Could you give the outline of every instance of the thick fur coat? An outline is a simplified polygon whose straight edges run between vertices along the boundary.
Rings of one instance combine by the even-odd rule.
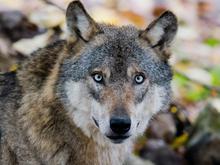
[[[171,12],[166,12],[156,20],[145,30],[139,30],[132,26],[117,27],[110,25],[98,24],[87,14],[80,1],[73,1],[68,7],[66,16],[69,33],[67,39],[50,45],[35,52],[32,55],[16,73],[10,73],[0,77],[0,135],[1,139],[0,152],[0,164],[40,165],[118,165],[122,164],[132,149],[133,140],[146,129],[149,121],[156,113],[167,108],[171,97],[170,82],[172,78],[172,72],[168,62],[169,54],[169,46],[177,31],[177,19]],[[124,121],[113,125],[112,119]]]

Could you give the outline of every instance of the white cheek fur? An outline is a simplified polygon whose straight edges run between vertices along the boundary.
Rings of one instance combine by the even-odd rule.
[[[69,101],[67,108],[69,113],[77,127],[81,128],[88,137],[92,136],[91,135],[89,128],[90,123],[91,125],[91,120],[90,116],[91,112],[90,113],[91,106],[89,105],[91,105],[89,101],[87,92],[85,90],[83,83],[77,82],[69,81],[65,83],[65,89],[68,101]]]
[[[132,118],[134,125],[137,126],[136,130],[136,133],[133,134],[141,134],[144,132],[148,125],[149,121],[152,117],[155,114],[160,111],[163,102],[165,98],[163,95],[164,89],[163,87],[157,86],[153,86],[152,89],[150,89],[142,102],[132,109]],[[139,122],[138,126],[137,125],[138,121]]]
[[[69,113],[77,127],[81,128],[86,136],[91,137],[94,135],[94,132],[98,132],[100,131],[102,134],[106,134],[109,130],[110,126],[109,125],[109,120],[108,109],[104,106],[100,105],[100,103],[99,103],[90,97],[89,96],[87,89],[84,84],[85,83],[69,81],[65,83],[65,89],[68,101],[69,102],[67,108]],[[98,122],[99,125],[99,131],[96,131],[98,130],[92,118],[94,117]]]

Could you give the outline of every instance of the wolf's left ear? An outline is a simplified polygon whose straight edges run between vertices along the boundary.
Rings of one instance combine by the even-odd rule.
[[[78,38],[83,39],[81,40],[87,41],[95,34],[98,32],[98,27],[94,20],[88,14],[80,1],[74,1],[70,3],[67,9],[66,16],[67,26],[70,33],[70,36],[69,40],[73,40],[74,41]]]
[[[178,27],[177,23],[177,19],[175,15],[171,12],[170,11],[166,11],[158,18],[151,23],[147,28],[147,29],[141,32],[140,36],[148,41],[149,41],[153,48],[158,47],[159,47],[161,51],[164,48],[170,45],[171,42],[176,34]]]

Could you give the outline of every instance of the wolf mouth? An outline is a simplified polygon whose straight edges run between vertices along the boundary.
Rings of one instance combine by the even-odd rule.
[[[118,143],[122,143],[125,139],[129,138],[131,136],[120,135],[116,135],[118,136],[115,135],[113,136],[107,136],[112,142],[118,144]]]

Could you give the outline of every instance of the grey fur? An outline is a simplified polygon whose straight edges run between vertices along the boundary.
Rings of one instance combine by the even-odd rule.
[[[111,72],[111,76],[108,84],[113,84],[120,89],[121,84],[129,82],[127,75],[127,71],[128,67],[134,64],[138,65],[141,69],[147,76],[152,86],[154,84],[162,86],[170,86],[169,85],[172,78],[172,71],[167,61],[155,59],[156,55],[157,56],[153,49],[146,43],[146,48],[144,49],[140,47],[139,41],[139,37],[140,31],[132,26],[125,26],[118,28],[118,27],[102,25],[100,27],[103,33],[97,35],[94,39],[87,43],[87,48],[83,49],[78,58],[73,57],[65,60],[61,67],[60,76],[60,86],[64,85],[66,81],[70,80],[70,79],[76,82],[85,80],[91,73],[93,69],[97,68],[106,67],[110,68]],[[141,102],[145,95],[148,90],[143,87],[137,95],[137,102]],[[96,45],[96,42],[93,41],[97,39],[102,37],[103,41],[101,45]],[[99,91],[90,90],[93,94],[94,98],[98,98]],[[59,93],[66,93],[62,91],[63,87],[61,87]],[[171,89],[168,87],[166,87],[166,89]]]
[[[167,50],[177,30],[177,22],[175,17],[171,12],[165,13],[144,31],[138,29],[132,26],[117,27],[109,25],[95,23],[87,13],[79,1],[71,2],[67,10],[67,22],[70,34],[65,41],[61,41],[41,49],[35,52],[16,73],[0,75],[0,155],[0,164],[41,165],[58,165],[62,164],[71,165],[73,164],[78,165],[119,165],[123,163],[128,153],[131,153],[132,138],[143,132],[147,126],[149,119],[159,111],[167,108],[171,99],[171,95],[170,82],[172,78],[172,72],[168,62]],[[127,143],[121,140],[121,144],[115,145],[108,140],[106,135],[112,135],[113,133],[109,126],[109,118],[113,115],[122,116],[126,114],[131,118],[131,128],[128,133],[130,137]],[[96,68],[102,69],[109,73],[109,76],[104,84],[95,83],[91,77],[91,75]],[[143,84],[135,84],[134,79],[136,72],[143,72],[146,78]],[[160,41],[158,46],[153,46],[153,41]],[[152,28],[156,35],[156,40],[152,37]],[[155,31],[155,27],[160,30],[159,32]]]
[[[152,49],[146,44],[149,49],[147,51],[142,49],[138,44],[138,39],[139,31],[135,28],[130,26],[118,28],[114,28],[107,26],[101,28],[105,33],[99,36],[105,35],[105,40],[103,44],[97,46],[91,41],[87,44],[88,48],[83,51],[79,59],[75,59],[75,57],[65,60],[62,66],[62,72],[65,79],[70,78],[74,81],[78,81],[85,78],[93,69],[97,67],[106,66],[106,65],[112,69],[112,74],[116,77],[112,77],[112,81],[118,80],[121,75],[125,76],[128,66],[133,63],[137,63],[146,73],[152,83],[161,84],[165,82],[170,81],[172,77],[172,72],[169,65],[167,61],[161,61],[155,60],[154,56],[156,56]]]

